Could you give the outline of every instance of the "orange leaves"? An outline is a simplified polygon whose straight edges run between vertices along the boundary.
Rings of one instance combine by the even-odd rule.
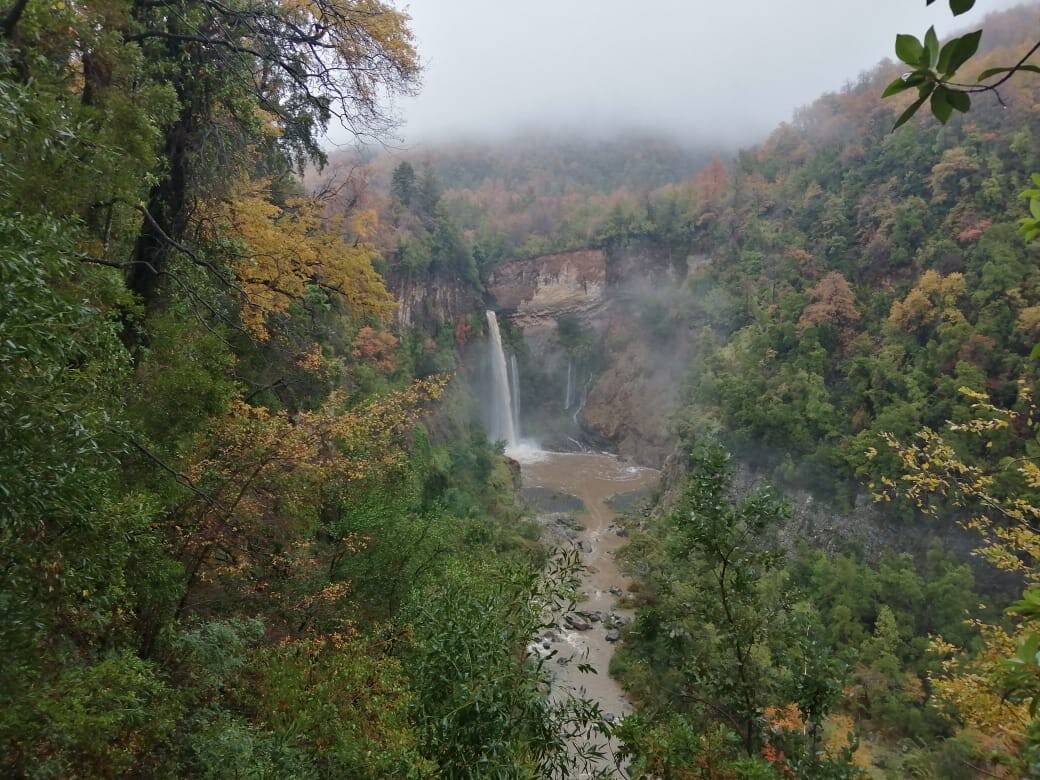
[[[322,218],[323,204],[311,198],[293,198],[282,207],[270,202],[267,182],[251,182],[242,186],[230,200],[213,208],[210,230],[214,239],[230,236],[235,240],[231,263],[242,299],[242,319],[245,326],[257,340],[268,340],[268,316],[287,312],[294,302],[303,299],[309,287],[318,286],[342,296],[355,314],[370,314],[381,318],[391,314],[394,303],[372,263],[376,256],[374,248],[364,242],[374,228],[372,214],[356,213],[348,227],[341,220],[327,225]],[[350,231],[357,239],[348,244],[342,236]]]
[[[309,521],[316,504],[314,497],[328,479],[350,482],[379,477],[390,478],[407,460],[409,435],[429,402],[439,398],[448,377],[437,377],[350,409],[341,394],[333,394],[320,409],[291,416],[238,400],[232,403],[226,414],[216,420],[183,470],[185,475],[198,490],[197,497],[180,506],[173,526],[177,544],[192,565],[192,577],[209,559],[219,552],[219,573],[234,574],[258,548],[258,540],[282,539],[289,546],[298,535],[294,526]],[[355,549],[361,540],[344,540],[346,549]]]
[[[781,707],[767,707],[763,714],[770,729],[774,731],[803,731],[806,724],[797,703],[789,703]]]
[[[860,318],[852,291],[845,277],[840,272],[830,272],[808,293],[812,303],[803,311],[798,325],[801,330],[818,325],[827,324],[846,326],[856,321]]]
[[[717,156],[694,176],[693,185],[698,197],[699,203],[707,205],[719,203],[730,190],[730,177],[723,162]]]
[[[400,341],[390,333],[383,331],[379,331],[367,326],[360,329],[353,343],[353,356],[360,360],[373,363],[380,371],[391,372],[395,366],[395,353]]]

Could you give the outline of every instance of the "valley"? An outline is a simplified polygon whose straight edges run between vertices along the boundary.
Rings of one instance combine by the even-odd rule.
[[[964,0],[886,2],[598,3],[400,3],[395,0],[8,0],[0,20],[0,776],[19,779],[294,780],[859,780],[1040,778],[1040,5]]]

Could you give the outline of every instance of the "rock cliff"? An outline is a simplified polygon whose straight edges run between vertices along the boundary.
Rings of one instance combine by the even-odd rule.
[[[398,301],[397,324],[402,330],[415,327],[428,333],[443,325],[453,326],[473,314],[481,312],[484,307],[483,297],[480,291],[467,281],[442,275],[392,275],[388,281],[389,286]]]
[[[550,392],[542,392],[562,420],[578,421],[587,439],[613,445],[622,456],[650,465],[660,465],[674,446],[668,424],[678,402],[683,369],[687,365],[692,341],[689,333],[649,325],[647,313],[667,315],[676,287],[684,283],[686,259],[677,264],[670,255],[648,246],[630,246],[605,249],[584,249],[507,262],[498,268],[487,286],[494,307],[522,331],[533,359],[542,371],[540,381],[554,385]],[[574,364],[576,390],[573,409],[563,409],[568,360]],[[583,331],[579,338],[571,333],[570,344],[559,332],[559,320],[568,319]],[[576,339],[583,343],[579,359],[573,343]]]

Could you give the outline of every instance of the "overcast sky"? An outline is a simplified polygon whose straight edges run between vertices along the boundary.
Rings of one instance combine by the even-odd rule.
[[[460,138],[482,138],[521,131],[561,129],[611,133],[616,130],[665,130],[689,140],[752,142],[824,91],[835,89],[892,52],[896,32],[922,33],[933,22],[941,34],[977,22],[987,11],[1016,4],[1010,0],[979,0],[977,9],[954,21],[944,0],[926,9],[924,0],[413,0],[408,5],[419,50],[426,67],[421,94],[397,105],[405,123],[400,133],[408,146]]]

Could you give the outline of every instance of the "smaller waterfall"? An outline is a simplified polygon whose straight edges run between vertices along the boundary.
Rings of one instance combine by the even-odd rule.
[[[505,440],[507,446],[514,447],[519,443],[514,421],[514,408],[510,390],[509,375],[497,319],[495,312],[488,309],[486,313],[490,337],[490,354],[492,381],[491,414],[489,432],[493,441]]]
[[[579,417],[584,408],[586,400],[587,391],[587,387],[578,392],[578,404],[573,414],[572,419],[576,426],[581,427]]]
[[[567,365],[567,374],[564,410],[569,410],[573,402],[573,362],[569,357]]]
[[[514,352],[510,357],[510,374],[511,378],[512,420],[514,431],[518,440],[521,436],[520,413],[520,390],[518,364],[517,356]]]

